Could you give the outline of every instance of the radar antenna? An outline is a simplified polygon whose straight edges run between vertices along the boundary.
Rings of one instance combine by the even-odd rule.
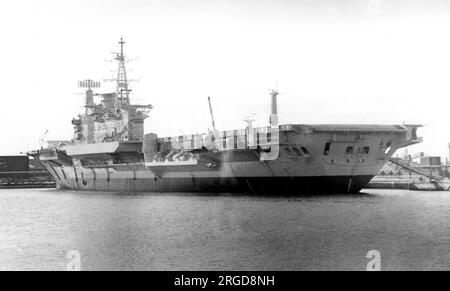
[[[79,81],[78,82],[78,87],[81,88],[88,88],[88,90],[91,90],[91,88],[100,88],[100,82],[94,81],[90,79],[85,79],[87,80]]]

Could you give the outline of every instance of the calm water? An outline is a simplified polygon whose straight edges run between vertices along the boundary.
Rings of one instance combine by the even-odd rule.
[[[294,198],[235,196],[197,196],[177,194],[162,194],[132,195],[97,193],[65,192],[53,189],[28,189],[24,190],[0,190],[0,270],[32,270],[36,269],[55,270],[65,270],[67,262],[66,255],[69,250],[78,250],[81,255],[81,269],[86,270],[142,270],[326,270],[330,269],[349,270],[365,270],[368,260],[365,256],[369,250],[376,249],[381,253],[381,268],[385,270],[416,269],[450,269],[450,192],[417,192],[386,190],[365,190],[366,195],[320,196]]]

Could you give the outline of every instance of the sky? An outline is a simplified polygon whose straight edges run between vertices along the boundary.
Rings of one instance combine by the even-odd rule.
[[[12,155],[39,147],[39,139],[47,129],[47,139],[70,140],[73,134],[71,119],[83,111],[84,93],[77,85],[78,80],[91,79],[102,81],[100,92],[110,91],[115,85],[102,80],[113,77],[116,66],[111,60],[121,37],[126,41],[125,52],[130,60],[127,64],[129,77],[138,81],[131,83],[133,101],[154,106],[145,124],[145,132],[156,132],[160,137],[204,132],[211,127],[207,97],[211,97],[217,128],[224,130],[246,127],[243,121],[249,115],[256,119],[255,125],[268,125],[270,89],[279,89],[280,123],[319,124],[334,123],[395,124],[412,123],[425,125],[418,131],[425,141],[408,149],[411,154],[422,151],[430,155],[447,156],[450,139],[450,117],[448,113],[450,92],[450,3],[446,1],[311,0],[299,1],[240,0],[234,1],[71,0],[1,1],[0,38],[1,69],[0,155]]]

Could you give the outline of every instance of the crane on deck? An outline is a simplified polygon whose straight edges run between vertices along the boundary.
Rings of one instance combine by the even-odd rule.
[[[211,96],[208,96],[208,100],[210,112],[212,123],[213,131],[215,132],[216,130],[214,118],[212,108],[210,97]]]

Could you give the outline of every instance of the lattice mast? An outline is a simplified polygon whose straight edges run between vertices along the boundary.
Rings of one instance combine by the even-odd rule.
[[[119,42],[120,46],[120,53],[117,53],[115,58],[118,62],[117,82],[116,89],[116,95],[119,101],[128,105],[130,104],[129,95],[128,82],[125,65],[124,45],[125,43],[122,37]]]

